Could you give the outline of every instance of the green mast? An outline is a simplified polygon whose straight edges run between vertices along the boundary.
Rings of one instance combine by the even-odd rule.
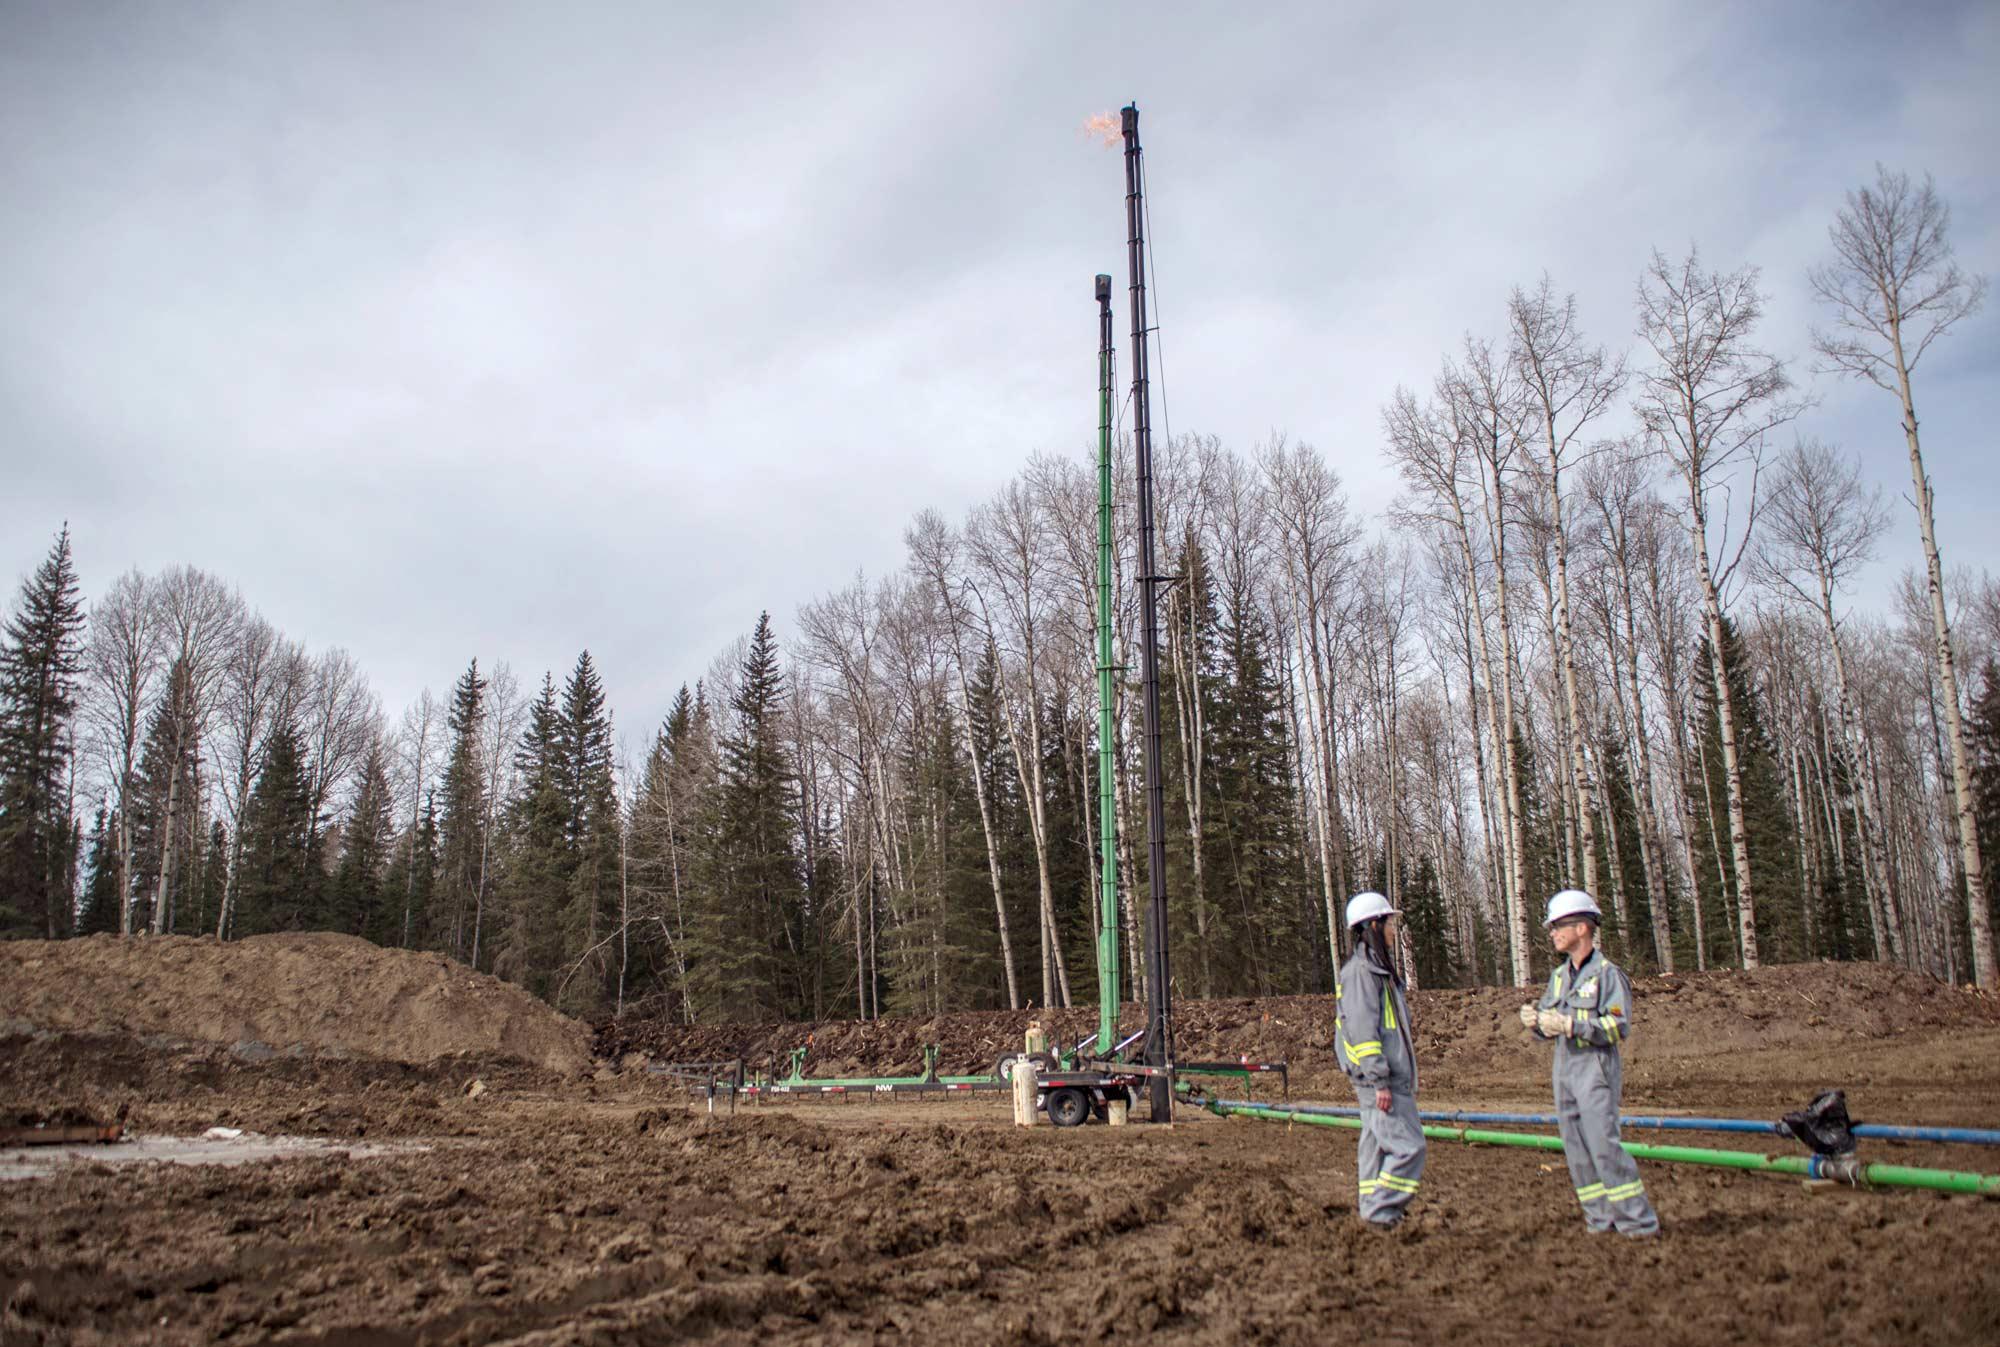
[[[1109,1058],[1116,1046],[1120,990],[1114,767],[1112,624],[1113,523],[1112,416],[1113,362],[1112,276],[1099,274],[1094,281],[1100,313],[1100,405],[1098,619],[1098,738],[1101,905],[1097,953],[1100,1013],[1096,1056]]]

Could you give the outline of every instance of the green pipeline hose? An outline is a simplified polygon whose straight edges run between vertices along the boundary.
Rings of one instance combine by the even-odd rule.
[[[1772,1156],[1748,1152],[1627,1142],[1622,1147],[1637,1160],[1695,1164],[1812,1178],[1846,1178],[1873,1186],[1904,1187],[2000,1198],[2000,1176],[1874,1163],[1854,1164],[1849,1172],[1818,1157]],[[1426,1125],[1421,1129],[1427,1138],[1560,1152],[1564,1146],[1559,1136]],[[1242,1116],[1359,1130],[1361,1119],[1300,1112],[1270,1106],[1211,1100],[1205,1106],[1219,1116]]]

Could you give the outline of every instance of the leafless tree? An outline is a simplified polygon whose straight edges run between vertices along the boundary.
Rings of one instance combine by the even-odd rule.
[[[984,840],[1010,1010],[1020,1008],[1017,972],[1003,892],[993,812],[973,735],[971,710],[972,700],[968,684],[966,640],[973,627],[971,608],[963,596],[962,541],[937,513],[925,510],[904,534],[912,571],[935,592],[951,642],[954,674],[961,698],[960,724],[968,763],[973,764],[972,774]]]
[[[212,719],[228,658],[245,616],[242,598],[222,581],[188,565],[169,569],[160,577],[154,595],[166,663],[174,675],[161,722],[167,763],[179,762],[200,743]],[[164,804],[159,875],[151,916],[151,932],[157,935],[172,929],[172,843],[183,810],[198,810],[201,802],[179,798],[180,773],[170,771]]]
[[[1727,274],[1708,271],[1693,251],[1677,264],[1657,252],[1638,286],[1639,335],[1654,359],[1638,380],[1637,413],[1651,446],[1666,456],[1680,477],[1685,494],[1684,514],[1703,602],[1719,721],[1736,888],[1739,943],[1745,968],[1758,967],[1756,892],[1750,868],[1737,718],[1724,638],[1724,597],[1755,521],[1756,485],[1768,433],[1796,416],[1801,405],[1785,396],[1792,385],[1781,361],[1751,345],[1751,336],[1764,308],[1755,267]],[[1745,496],[1739,508],[1731,509],[1738,488]],[[1732,526],[1740,531],[1733,548],[1729,537]]]
[[[1567,713],[1569,776],[1578,807],[1582,837],[1584,888],[1598,893],[1598,853],[1577,682],[1569,572],[1569,534],[1565,518],[1565,471],[1577,462],[1586,447],[1584,432],[1611,408],[1624,383],[1624,362],[1585,342],[1578,325],[1574,295],[1557,300],[1546,274],[1532,294],[1516,288],[1510,297],[1510,363],[1527,396],[1541,451],[1539,476],[1545,490],[1555,578],[1555,648]]]
[[[84,703],[92,723],[93,741],[102,762],[116,820],[117,875],[121,934],[132,935],[134,898],[133,884],[132,825],[136,770],[146,721],[164,665],[164,637],[150,582],[136,568],[115,579],[91,610],[85,662],[88,693]]]
[[[399,739],[402,773],[409,790],[409,819],[404,844],[412,852],[406,872],[406,889],[401,944],[410,947],[413,933],[415,884],[417,868],[414,854],[425,803],[445,747],[443,733],[443,712],[429,688],[425,688],[403,714]]]
[[[304,761],[308,774],[308,816],[316,832],[336,802],[336,792],[348,786],[364,759],[369,744],[379,731],[382,717],[379,701],[353,657],[344,649],[333,647],[311,661],[298,714]]]
[[[1836,602],[1840,589],[1874,554],[1875,544],[1888,525],[1878,491],[1863,486],[1857,463],[1814,440],[1800,440],[1776,461],[1764,512],[1763,531],[1753,555],[1756,573],[1772,590],[1809,608],[1820,622],[1831,659],[1843,738],[1858,781],[1857,791],[1862,803],[1863,875],[1869,894],[1869,912],[1877,949],[1892,958],[1901,957],[1899,924],[1881,831],[1881,805],[1862,766],[1866,755],[1853,700]]]
[[[212,748],[217,759],[217,774],[230,827],[228,878],[217,919],[216,936],[227,938],[233,918],[240,870],[244,816],[250,796],[263,767],[273,726],[290,723],[303,694],[307,666],[303,650],[282,636],[261,614],[248,615],[226,658],[217,707],[218,729]]]
[[[1834,328],[1814,333],[1814,344],[1826,370],[1871,381],[1899,399],[1926,562],[1935,656],[1950,750],[1960,856],[1966,880],[1966,902],[1976,980],[1983,989],[2000,987],[1961,714],[1961,699],[1933,515],[1933,489],[1923,463],[1911,378],[1930,345],[1981,305],[1986,280],[1961,271],[1949,239],[1950,212],[1927,175],[1920,187],[1905,174],[1878,166],[1875,185],[1851,191],[1829,230],[1836,260],[1808,272],[1814,294],[1834,312]]]
[[[1642,686],[1635,576],[1647,547],[1657,550],[1657,540],[1647,537],[1656,518],[1656,503],[1647,490],[1645,471],[1629,443],[1585,469],[1582,492],[1599,524],[1607,594],[1602,611],[1610,689],[1631,764],[1640,834],[1639,843],[1648,889],[1655,961],[1664,973],[1674,971],[1674,957],[1669,930],[1665,848],[1654,786],[1654,768],[1647,725],[1646,700]]]
[[[1490,552],[1497,629],[1500,702],[1496,733],[1505,770],[1515,895],[1510,933],[1516,983],[1528,983],[1525,815],[1521,796],[1520,721],[1517,711],[1517,654],[1511,612],[1507,544],[1515,474],[1524,451],[1523,438],[1529,409],[1522,385],[1507,364],[1495,357],[1489,344],[1468,336],[1461,361],[1447,366],[1439,381],[1439,400],[1449,409],[1454,437],[1467,440],[1479,471]]]
[[[1345,899],[1345,876],[1335,869],[1347,846],[1339,808],[1337,770],[1332,731],[1332,686],[1339,667],[1320,639],[1330,611],[1352,565],[1351,555],[1359,534],[1337,475],[1314,449],[1275,437],[1258,458],[1270,495],[1269,512],[1274,521],[1292,635],[1303,680],[1304,717],[1311,744],[1305,758],[1312,764],[1310,792],[1329,950],[1338,953],[1343,922],[1338,912]]]
[[[504,660],[495,662],[488,671],[483,710],[481,764],[484,774],[484,814],[481,827],[481,844],[475,891],[473,931],[470,961],[475,969],[480,964],[484,926],[484,901],[489,888],[498,812],[503,802],[511,797],[518,772],[518,759],[514,750],[526,728],[529,706],[509,665]],[[621,897],[624,890],[626,856],[621,848]],[[620,782],[628,780],[624,770],[630,763],[621,762]]]
[[[990,634],[1011,656],[1012,677],[1004,679],[1007,733],[1026,808],[1037,861],[1044,1006],[1070,1005],[1066,958],[1056,921],[1051,870],[1047,799],[1043,776],[1041,643],[1044,639],[1046,610],[1050,604],[1048,522],[1039,512],[1025,484],[1016,479],[975,514],[966,532],[970,555],[981,576],[973,591],[976,598],[991,590],[1006,622],[996,625],[983,597],[981,607]]]

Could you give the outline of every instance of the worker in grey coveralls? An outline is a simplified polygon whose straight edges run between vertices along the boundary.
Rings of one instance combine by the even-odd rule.
[[[1521,1006],[1518,1017],[1538,1038],[1554,1040],[1553,1085],[1558,1125],[1570,1174],[1590,1232],[1643,1237],[1657,1234],[1660,1222],[1645,1192],[1636,1161],[1619,1144],[1619,1118],[1622,1093],[1621,1043],[1632,1033],[1632,995],[1628,977],[1594,946],[1602,911],[1590,895],[1579,890],[1563,890],[1548,901],[1546,925],[1557,953],[1563,956],[1538,1004]]]
[[[1337,985],[1336,1044],[1343,1068],[1354,1086],[1361,1109],[1358,1161],[1360,1216],[1377,1228],[1394,1228],[1418,1189],[1426,1158],[1426,1142],[1416,1108],[1417,1070],[1402,982],[1391,954],[1398,912],[1380,893],[1362,892],[1347,903],[1346,920],[1353,937],[1353,953],[1341,971]]]

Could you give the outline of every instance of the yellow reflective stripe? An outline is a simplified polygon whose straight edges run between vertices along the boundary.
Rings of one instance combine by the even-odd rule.
[[[1620,1201],[1641,1195],[1644,1191],[1643,1181],[1636,1180],[1626,1184],[1604,1190],[1603,1196],[1610,1201]]]
[[[1612,1045],[1619,1044],[1621,1035],[1616,1016],[1608,1014],[1599,1017],[1598,1022],[1600,1028]]]
[[[1343,1049],[1350,1062],[1357,1065],[1366,1057],[1381,1055],[1381,1046],[1378,1040],[1364,1043],[1351,1045],[1343,1045]]]
[[[1383,1019],[1384,1027],[1388,1029],[1395,1029],[1397,1025],[1391,993],[1385,988],[1383,995]]]
[[[1576,1194],[1580,1201],[1587,1202],[1605,1196],[1604,1185],[1600,1182],[1576,1189]]]
[[[1361,1180],[1359,1183],[1359,1191],[1364,1195],[1376,1191],[1380,1184],[1380,1180]]]
[[[1385,1175],[1378,1181],[1381,1185],[1403,1192],[1413,1194],[1419,1190],[1420,1184],[1419,1180],[1401,1178],[1396,1176]]]

